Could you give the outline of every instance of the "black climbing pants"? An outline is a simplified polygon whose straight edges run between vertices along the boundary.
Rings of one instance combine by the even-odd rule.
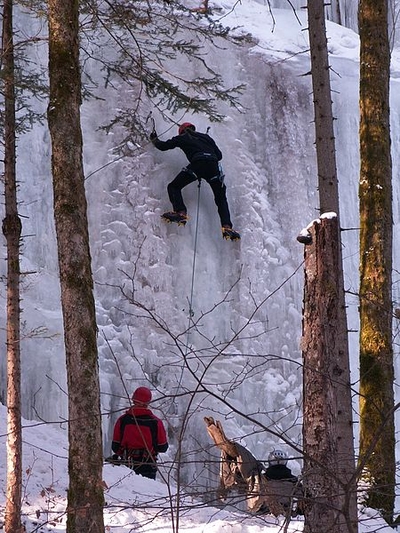
[[[217,207],[221,223],[221,226],[227,226],[232,227],[226,193],[226,187],[223,182],[223,178],[220,174],[218,163],[214,161],[206,160],[200,160],[195,162],[191,163],[178,174],[173,181],[168,184],[167,191],[174,211],[185,212],[187,211],[182,195],[182,189],[198,179],[204,179],[210,185],[214,195],[214,200]]]

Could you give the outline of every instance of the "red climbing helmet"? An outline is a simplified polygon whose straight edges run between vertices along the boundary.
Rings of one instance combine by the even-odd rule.
[[[132,396],[132,400],[137,403],[144,404],[142,405],[147,405],[151,402],[152,396],[151,390],[146,387],[138,387],[134,392]]]
[[[184,133],[187,128],[189,128],[193,130],[194,131],[196,130],[195,126],[191,123],[187,122],[185,122],[181,124],[178,129],[178,134],[180,135]]]

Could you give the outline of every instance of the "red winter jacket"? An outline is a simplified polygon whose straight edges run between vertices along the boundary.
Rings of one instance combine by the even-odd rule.
[[[149,455],[155,460],[158,453],[167,451],[168,447],[166,432],[162,421],[152,413],[150,409],[143,407],[134,406],[118,419],[115,425],[113,434],[112,449],[114,453],[124,457],[124,451],[128,457],[146,452],[145,455]]]

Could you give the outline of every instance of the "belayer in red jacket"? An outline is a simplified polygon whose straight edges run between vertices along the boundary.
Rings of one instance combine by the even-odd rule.
[[[240,234],[233,229],[226,194],[226,186],[224,182],[224,176],[220,162],[222,158],[222,154],[215,142],[208,134],[197,132],[195,126],[187,121],[179,126],[178,135],[166,141],[159,140],[155,129],[150,135],[150,139],[156,148],[162,151],[179,148],[183,151],[189,161],[189,165],[182,169],[173,181],[169,183],[167,189],[173,210],[162,215],[164,219],[170,222],[176,222],[181,225],[185,225],[188,219],[187,210],[182,197],[182,189],[194,181],[204,179],[210,186],[213,192],[221,223],[223,237],[228,240],[240,240]]]
[[[165,428],[162,421],[152,413],[148,406],[151,401],[152,397],[151,391],[146,387],[138,387],[132,395],[133,406],[123,415],[118,419],[114,427],[112,446],[112,450],[116,456],[121,457],[122,462],[126,464],[138,474],[155,480],[157,471],[157,457],[158,453],[167,451],[168,445]]]

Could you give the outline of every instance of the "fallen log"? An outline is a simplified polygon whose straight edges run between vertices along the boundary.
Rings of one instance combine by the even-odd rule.
[[[220,499],[224,500],[228,491],[234,488],[246,491],[246,499],[247,509],[253,513],[270,513],[276,516],[284,515],[290,518],[292,509],[293,499],[298,499],[299,492],[295,483],[284,481],[268,480],[262,472],[264,466],[245,447],[227,438],[221,423],[210,417],[203,417],[208,433],[215,444],[221,451],[220,473],[219,486],[217,492]]]

